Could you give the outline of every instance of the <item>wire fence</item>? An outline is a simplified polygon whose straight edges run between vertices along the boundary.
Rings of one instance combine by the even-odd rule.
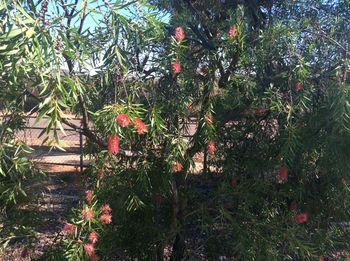
[[[52,129],[47,133],[45,133],[45,119],[37,124],[39,127],[33,126],[35,117],[27,117],[26,127],[16,132],[16,138],[34,149],[33,152],[28,155],[31,159],[40,164],[63,166],[70,166],[78,168],[82,171],[87,166],[91,163],[91,159],[85,156],[83,150],[86,140],[81,129],[76,130],[66,125],[63,125],[65,133],[62,133],[60,129]],[[196,131],[197,119],[192,119],[183,124],[187,125],[184,135],[185,138],[190,139]],[[205,145],[203,152],[196,156],[196,160],[198,164],[198,169],[207,170],[207,151]],[[61,141],[59,145],[62,149],[55,148],[53,145],[55,130]],[[77,124],[81,121],[76,117],[73,122]]]
[[[86,139],[81,130],[77,130],[70,128],[64,128],[65,134],[64,134],[58,129],[51,129],[47,134],[44,127],[38,127],[28,126],[30,127],[25,127],[16,133],[16,138],[34,149],[33,152],[28,155],[28,157],[41,164],[49,164],[67,166],[79,167],[81,172],[88,163],[86,159],[84,159],[84,154],[83,150]],[[61,141],[59,145],[60,149],[51,142],[54,140],[54,132],[57,132]]]

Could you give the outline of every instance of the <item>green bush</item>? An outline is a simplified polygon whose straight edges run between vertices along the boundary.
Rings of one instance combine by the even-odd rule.
[[[22,123],[18,118],[14,117],[10,121],[4,120],[0,120],[0,135],[1,139],[0,146],[0,207],[2,212],[9,208],[18,204],[27,197],[27,193],[34,180],[37,180],[42,174],[32,161],[27,158],[27,154],[31,152],[31,148],[24,144],[15,140],[14,132],[21,126],[14,127],[15,122]]]

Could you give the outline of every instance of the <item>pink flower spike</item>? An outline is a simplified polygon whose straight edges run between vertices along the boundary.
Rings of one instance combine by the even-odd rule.
[[[173,166],[173,171],[176,172],[181,172],[183,166],[182,165],[180,162],[176,162]]]
[[[74,234],[76,229],[76,225],[68,223],[67,222],[64,226],[62,231],[64,232],[62,233],[69,234]]]
[[[184,40],[185,36],[185,33],[183,28],[181,27],[177,27],[175,30],[175,39],[180,42],[180,41]]]
[[[96,231],[92,230],[94,231],[91,231],[88,237],[89,241],[93,244],[96,244],[99,239],[99,236]]]
[[[173,74],[179,74],[181,71],[181,65],[179,61],[177,60],[173,61],[172,60],[171,66]]]
[[[228,33],[230,38],[232,39],[236,37],[237,35],[237,27],[235,26],[231,26]]]
[[[137,118],[135,118],[133,122],[135,128],[138,134],[143,134],[148,131],[148,127],[147,126],[141,119]]]
[[[301,90],[303,86],[303,83],[299,82],[298,81],[295,85],[295,89],[297,92]]]
[[[214,154],[216,151],[216,147],[215,142],[210,140],[210,141],[207,142],[207,150],[209,154]]]
[[[286,182],[288,179],[288,168],[286,166],[282,166],[281,168],[280,166],[279,173],[277,176],[277,180],[280,182]]]
[[[95,249],[93,244],[88,243],[84,245],[84,250],[88,255],[92,255],[94,253]]]
[[[302,224],[307,222],[308,218],[308,214],[305,212],[303,213],[301,213],[295,216],[295,218],[294,218],[296,223],[298,224]]]
[[[107,203],[103,205],[102,206],[100,209],[103,214],[109,214],[113,211],[112,210],[109,204]]]
[[[83,210],[82,209],[82,214],[86,220],[90,220],[94,218],[94,214],[95,215],[93,210],[87,207]]]
[[[129,117],[126,114],[123,113],[119,114],[116,118],[117,122],[120,126],[124,127],[128,125],[129,125],[130,121]]]
[[[104,224],[110,224],[112,221],[112,216],[109,214],[102,214],[100,218],[98,219]]]
[[[108,138],[108,150],[110,153],[117,154],[119,153],[119,137],[116,135],[110,135]]]

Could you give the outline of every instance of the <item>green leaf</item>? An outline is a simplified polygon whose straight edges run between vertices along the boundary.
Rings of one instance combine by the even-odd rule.
[[[31,38],[35,32],[34,27],[29,28],[26,32],[26,36],[27,38]]]

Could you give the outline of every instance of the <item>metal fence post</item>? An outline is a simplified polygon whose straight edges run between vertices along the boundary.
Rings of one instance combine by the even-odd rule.
[[[207,146],[204,146],[204,152],[203,167],[203,173],[206,174],[207,172]]]
[[[79,144],[80,152],[80,171],[82,174],[83,170],[83,155],[84,157],[83,152],[83,137],[82,130],[79,130],[79,134],[80,140]]]

